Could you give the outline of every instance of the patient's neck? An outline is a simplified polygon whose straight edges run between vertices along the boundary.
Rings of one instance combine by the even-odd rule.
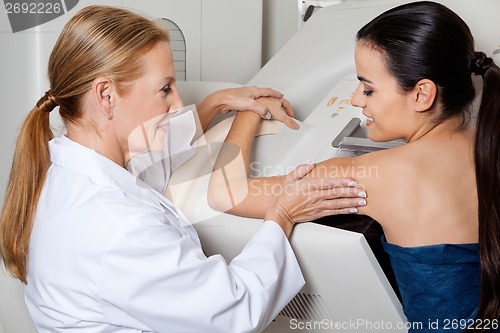
[[[447,133],[456,133],[469,130],[471,125],[464,123],[464,119],[462,115],[457,115],[438,122],[430,122],[422,126],[406,140],[408,143],[417,141],[423,138],[430,138],[434,136],[438,136]]]

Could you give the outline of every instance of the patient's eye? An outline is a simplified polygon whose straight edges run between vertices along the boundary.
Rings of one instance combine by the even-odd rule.
[[[367,96],[371,96],[373,92],[373,90],[363,90],[363,95]]]

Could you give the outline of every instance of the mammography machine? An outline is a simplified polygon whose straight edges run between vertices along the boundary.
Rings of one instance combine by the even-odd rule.
[[[401,0],[352,0],[317,10],[292,39],[247,83],[251,85],[271,87],[282,92],[292,104],[300,125],[298,132],[275,123],[265,130],[265,134],[256,138],[251,172],[253,176],[267,176],[287,173],[299,164],[359,153],[382,148],[363,139],[349,138],[353,136],[363,137],[363,116],[360,110],[350,106],[350,98],[357,85],[354,63],[355,34],[364,24],[385,10],[407,1]],[[265,331],[270,333],[293,332],[372,332],[377,331],[406,332],[407,328],[399,300],[364,235],[359,233],[314,223],[297,225],[290,239],[304,274],[307,284]],[[200,153],[172,175],[171,181],[172,199],[194,223],[207,255],[222,254],[228,262],[239,253],[245,244],[260,226],[262,220],[242,218],[214,211],[206,204],[206,192],[208,177],[206,166],[197,163],[205,157],[201,155],[223,141],[232,119],[228,118],[214,124],[202,141],[198,141]],[[500,2],[496,0],[437,0],[457,12],[469,25],[476,39],[476,49],[481,50],[500,64],[500,25],[497,16],[500,11]],[[22,287],[1,275],[0,283],[0,333],[12,333],[33,331],[22,302]],[[221,82],[186,81],[177,83],[185,105],[198,102],[210,92],[219,89],[239,85]],[[36,86],[27,88],[32,96],[41,96],[44,90],[40,86],[44,73],[35,72],[47,62],[48,54],[44,54],[34,63],[27,61],[34,74]],[[27,33],[23,38],[36,44],[40,41]],[[116,0],[111,4],[122,5],[122,1]],[[8,108],[15,106],[16,111],[19,106],[7,103]]]

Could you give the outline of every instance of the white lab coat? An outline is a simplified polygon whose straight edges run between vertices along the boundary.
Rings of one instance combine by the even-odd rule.
[[[297,261],[283,232],[275,222],[266,221],[240,254],[228,265],[222,256],[205,257],[195,230],[165,197],[137,180],[132,174],[103,156],[64,137],[52,139],[49,145],[52,163],[39,201],[31,240],[27,282],[25,293],[29,311],[40,332],[216,332],[247,332],[262,330],[305,284]]]

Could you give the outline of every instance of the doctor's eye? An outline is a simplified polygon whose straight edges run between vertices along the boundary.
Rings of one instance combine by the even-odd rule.
[[[163,87],[161,90],[163,93],[167,95],[171,90],[170,86],[166,85],[168,86]]]
[[[363,95],[367,96],[371,96],[373,92],[373,90],[363,90]]]

